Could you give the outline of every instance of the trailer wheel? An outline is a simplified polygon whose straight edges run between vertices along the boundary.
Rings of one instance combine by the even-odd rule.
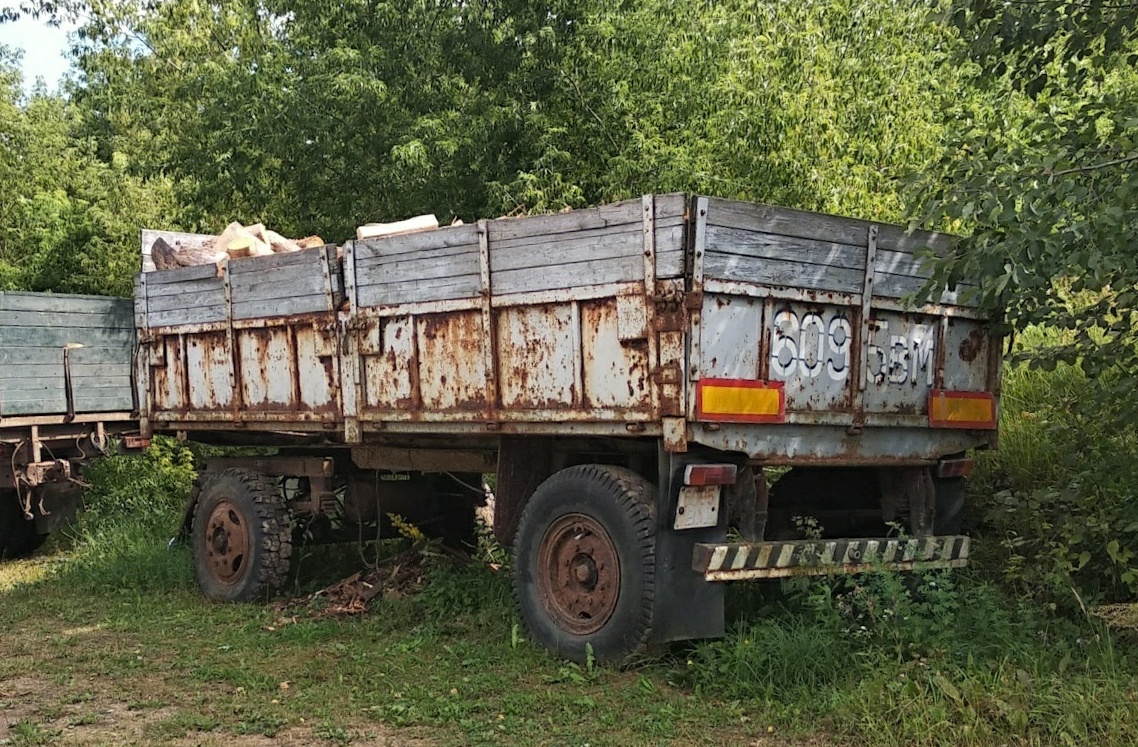
[[[281,491],[269,478],[259,473],[242,469],[227,469],[203,474],[199,479],[198,499],[194,512],[192,542],[196,577],[202,593],[211,600],[233,602],[251,601],[269,594],[282,586],[288,573],[292,546],[292,534],[288,509]]]
[[[963,516],[964,512],[966,479],[961,476],[951,478],[934,478],[935,503],[933,531],[939,535],[947,535],[960,534],[963,530]]]
[[[554,652],[576,661],[585,661],[589,648],[597,661],[621,662],[645,646],[652,627],[655,565],[655,492],[652,485],[630,470],[614,466],[584,465],[561,470],[541,484],[527,503],[521,517],[514,545],[514,590],[519,614],[532,639]]]
[[[7,559],[22,557],[30,554],[40,547],[46,539],[47,535],[38,533],[34,520],[27,520],[24,515],[17,492],[13,490],[0,491],[0,558]]]

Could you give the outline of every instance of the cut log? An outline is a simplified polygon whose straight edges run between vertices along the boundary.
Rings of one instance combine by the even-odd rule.
[[[306,249],[319,247],[325,244],[324,240],[319,236],[314,235],[305,237],[296,241],[301,249]]]
[[[216,263],[220,257],[211,243],[191,243],[171,245],[162,238],[158,238],[153,245],[151,253],[152,260],[157,270],[175,269],[181,267]]]
[[[439,225],[436,216],[432,214],[418,216],[406,220],[389,223],[370,223],[357,227],[357,239],[365,239],[406,234],[437,229]]]
[[[278,253],[289,253],[303,250],[298,243],[286,238],[275,231],[265,230],[262,234],[263,238],[267,241],[273,252]]]

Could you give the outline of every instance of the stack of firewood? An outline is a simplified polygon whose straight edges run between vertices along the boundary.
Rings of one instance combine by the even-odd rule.
[[[160,238],[153,245],[151,255],[156,269],[161,270],[204,264],[222,264],[230,258],[257,256],[300,251],[309,248],[321,246],[325,243],[319,236],[311,236],[296,240],[288,239],[274,231],[266,229],[262,223],[246,226],[234,221],[216,238],[196,242],[186,241],[171,244]]]
[[[317,235],[295,240],[289,239],[259,223],[247,226],[234,221],[219,235],[213,238],[197,241],[184,240],[171,243],[161,238],[156,240],[151,251],[151,257],[156,269],[164,270],[197,265],[216,264],[220,270],[228,259],[259,256],[299,251],[324,245],[324,241]],[[439,225],[435,215],[422,215],[411,219],[390,223],[368,223],[357,228],[357,239],[372,239],[437,229]]]

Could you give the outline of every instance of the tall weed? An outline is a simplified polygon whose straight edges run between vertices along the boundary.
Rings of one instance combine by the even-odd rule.
[[[995,562],[1003,578],[1019,592],[1047,599],[1050,603],[1075,608],[1077,596],[1089,601],[1119,601],[1138,594],[1138,501],[1134,500],[1138,476],[1138,428],[1113,417],[1109,378],[1089,379],[1078,367],[1059,363],[1049,370],[1017,362],[1004,368],[999,450],[981,455],[972,484],[973,515],[983,542],[995,542],[1002,548]],[[1043,348],[1063,342],[1061,332],[1036,329],[1022,336],[1024,348]]]
[[[84,475],[90,485],[85,498],[86,508],[70,532],[72,556],[59,572],[60,580],[85,589],[160,591],[175,588],[189,588],[192,583],[191,565],[185,548],[168,546],[174,535],[195,476],[193,455],[187,447],[171,439],[157,437],[143,455],[113,455],[97,461],[87,468]]]

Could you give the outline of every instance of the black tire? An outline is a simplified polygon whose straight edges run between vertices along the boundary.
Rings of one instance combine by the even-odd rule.
[[[600,465],[580,465],[562,470],[541,483],[524,508],[514,542],[514,592],[519,615],[531,639],[552,651],[578,663],[587,660],[589,648],[597,661],[619,664],[647,646],[652,628],[655,566],[655,488],[643,478],[626,468]]]
[[[963,533],[966,479],[962,477],[953,478],[933,478],[935,494],[934,533],[940,535],[951,535]]]
[[[0,491],[0,559],[13,559],[30,555],[44,543],[48,535],[38,533],[34,520],[25,519],[17,492],[13,490]]]
[[[198,498],[194,511],[192,545],[196,578],[203,595],[213,601],[244,602],[266,597],[283,585],[287,577],[293,545],[292,531],[288,510],[283,495],[273,480],[259,473],[241,469],[227,469],[206,473],[199,477]]]

